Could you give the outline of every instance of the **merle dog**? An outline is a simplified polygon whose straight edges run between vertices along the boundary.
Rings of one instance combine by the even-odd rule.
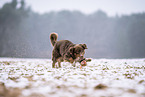
[[[61,62],[66,61],[70,62],[71,63],[77,62],[77,61],[81,63],[82,66],[85,66],[86,65],[86,61],[83,60],[85,60],[84,56],[85,52],[85,48],[86,50],[87,48],[86,44],[73,44],[71,41],[67,40],[61,40],[57,41],[58,35],[57,33],[51,33],[50,36],[51,43],[53,47],[52,55],[52,59],[53,63],[52,62],[52,67],[55,68],[55,64],[58,62],[59,67],[61,67]],[[75,67],[75,64],[74,65]]]

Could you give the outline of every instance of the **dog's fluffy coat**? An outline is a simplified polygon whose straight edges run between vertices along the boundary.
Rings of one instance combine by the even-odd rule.
[[[55,68],[55,65],[57,61],[60,68],[61,66],[61,62],[63,62],[65,60],[71,63],[75,63],[73,62],[76,61],[78,59],[80,60],[84,58],[85,49],[87,49],[87,48],[86,44],[73,44],[71,41],[67,40],[63,40],[57,41],[58,35],[57,33],[51,33],[50,36],[51,43],[54,48],[53,49],[52,54],[52,58],[53,64],[52,62],[52,67]]]

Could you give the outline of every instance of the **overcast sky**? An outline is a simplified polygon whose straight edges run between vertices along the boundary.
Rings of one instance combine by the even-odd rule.
[[[109,16],[113,16],[117,14],[119,15],[126,14],[136,13],[141,12],[145,12],[145,0],[25,0],[27,4],[27,6],[31,6],[32,10],[36,12],[43,13],[52,11],[69,10],[73,11],[74,10],[78,10],[86,14],[90,14],[100,9],[101,10],[105,11]],[[0,8],[5,2],[9,2],[12,0],[0,0]],[[21,0],[17,0],[19,1]]]

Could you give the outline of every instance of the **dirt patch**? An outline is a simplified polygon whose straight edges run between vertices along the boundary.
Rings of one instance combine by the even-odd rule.
[[[97,89],[106,89],[107,87],[107,86],[103,84],[100,84],[94,87],[95,91]]]

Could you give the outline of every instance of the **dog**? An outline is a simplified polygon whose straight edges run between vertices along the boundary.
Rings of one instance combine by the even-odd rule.
[[[55,65],[58,61],[58,66],[61,67],[61,62],[65,61],[69,62],[73,64],[75,62],[79,62],[82,66],[86,66],[86,62],[84,57],[85,51],[86,48],[87,50],[87,45],[85,44],[75,44],[68,40],[61,40],[57,41],[58,35],[57,33],[51,33],[50,36],[50,40],[53,47],[52,55],[52,59],[53,63],[52,64],[52,68],[55,68]],[[74,65],[75,67],[75,64]]]

